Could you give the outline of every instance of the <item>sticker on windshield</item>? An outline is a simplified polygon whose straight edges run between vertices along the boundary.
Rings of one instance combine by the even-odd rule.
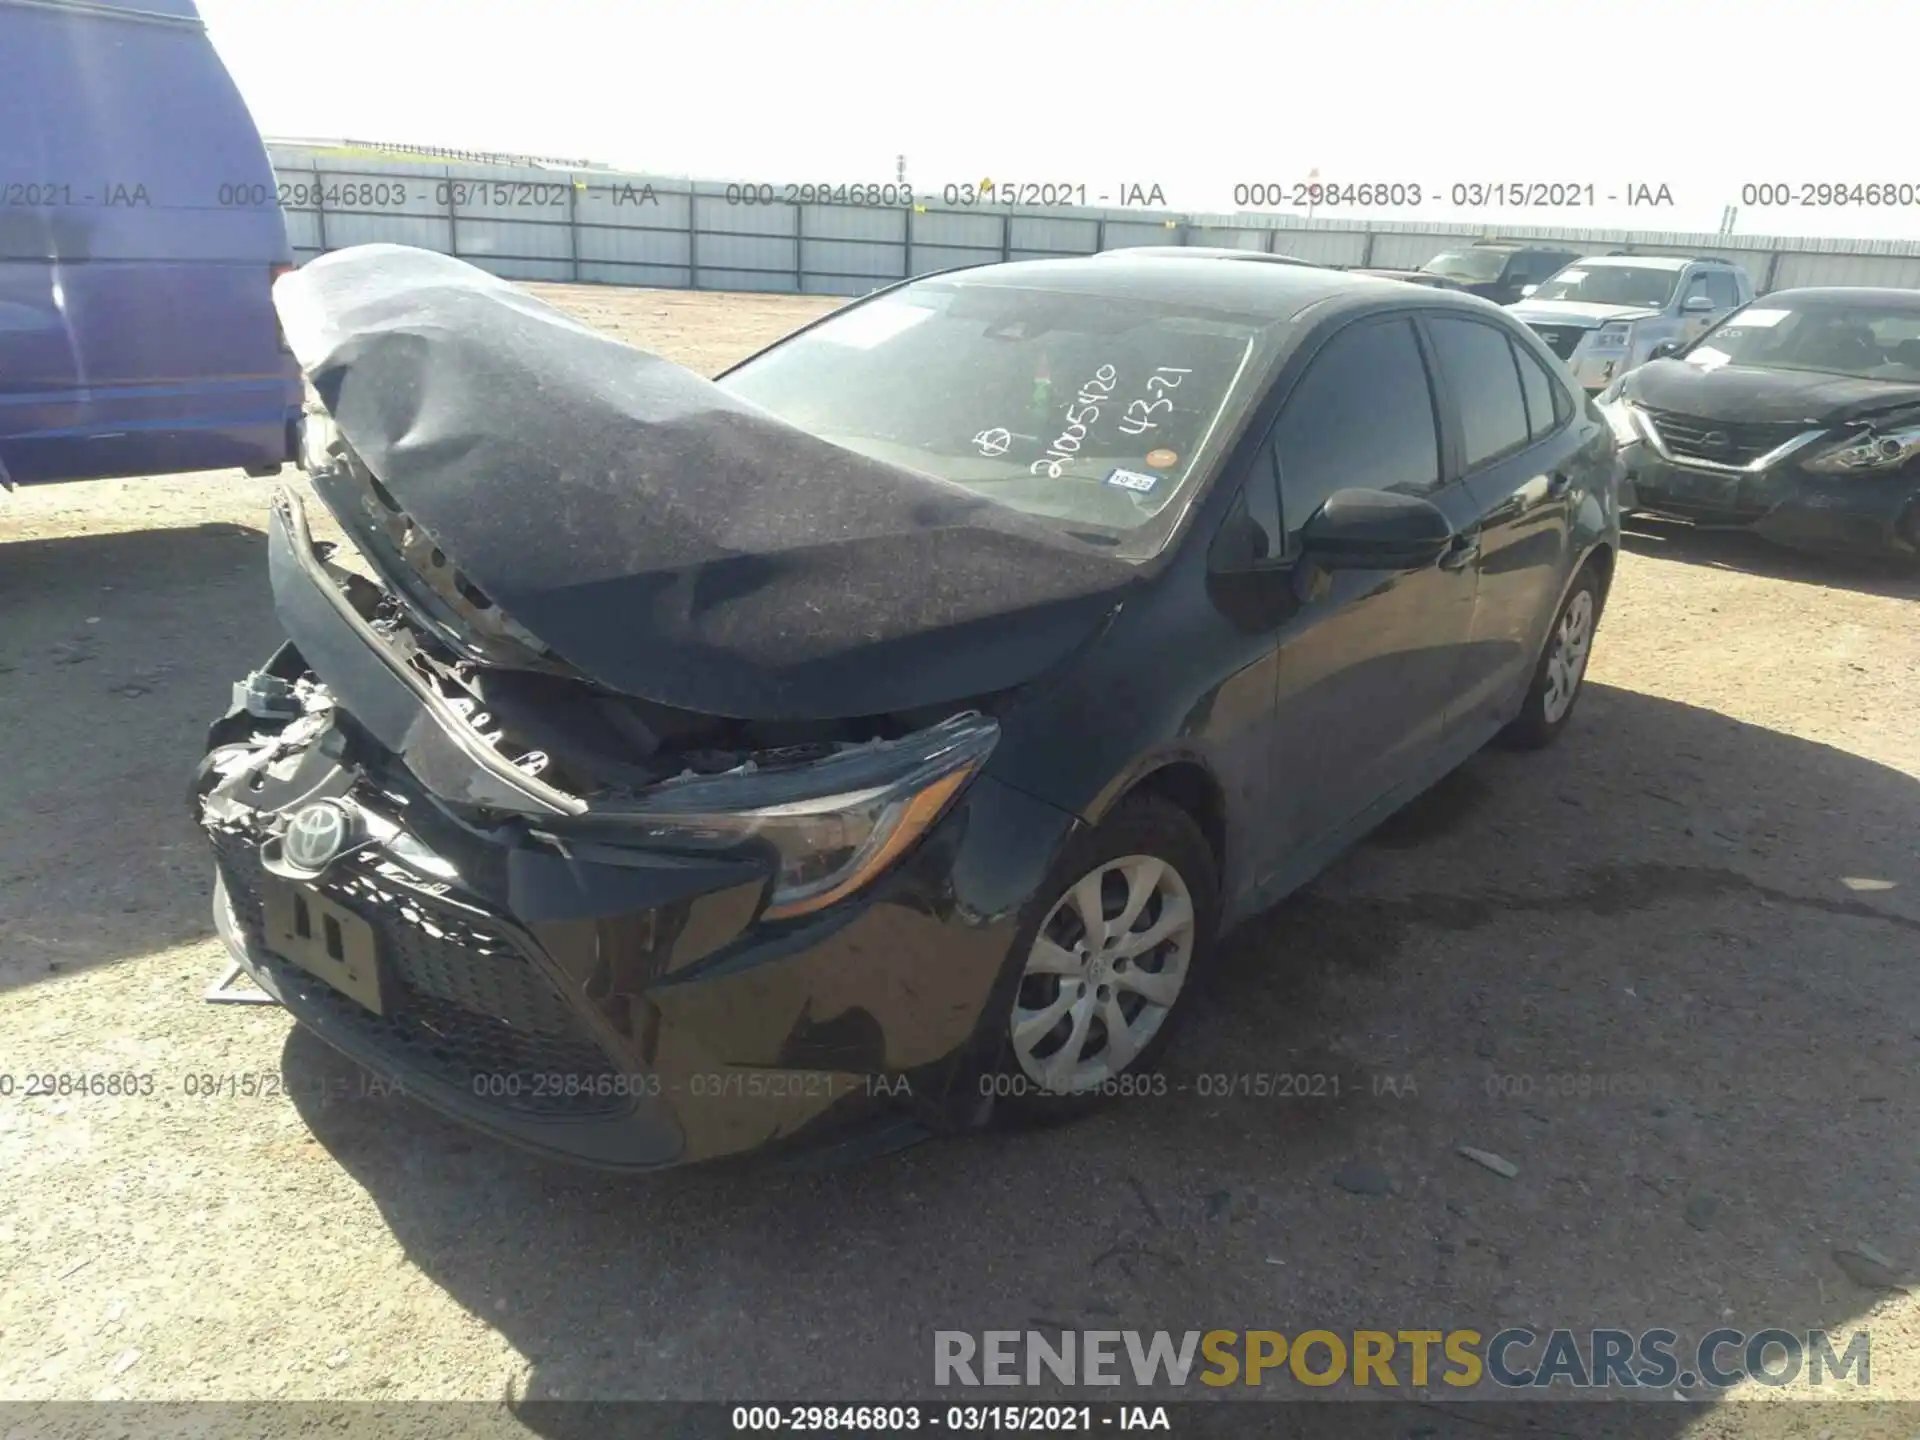
[[[860,350],[870,349],[931,318],[935,311],[920,306],[888,301],[875,301],[862,306],[842,317],[822,325],[816,334],[822,340]]]
[[[1750,309],[1740,313],[1731,323],[1729,331],[1736,327],[1771,327],[1777,325],[1787,318],[1792,312],[1782,309]]]
[[[1558,282],[1576,283],[1587,278],[1588,272],[1576,269],[1561,271],[1552,278]]]
[[[1728,364],[1731,357],[1726,353],[1711,347],[1700,347],[1693,350],[1685,357],[1687,361],[1705,370],[1712,370]]]
[[[1105,483],[1140,494],[1150,494],[1157,485],[1161,477],[1154,475],[1122,468],[1116,468],[1106,478]]]
[[[1158,469],[1170,468],[1178,462],[1178,454],[1173,450],[1165,448],[1157,448],[1148,452],[1145,458],[1145,462],[1148,466]]]

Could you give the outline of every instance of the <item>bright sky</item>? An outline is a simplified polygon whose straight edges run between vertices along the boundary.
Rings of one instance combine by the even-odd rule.
[[[1903,208],[1740,205],[1737,233],[1920,238],[1920,153],[1905,122],[1894,19],[1905,7],[1876,0],[1750,6],[1719,0],[1584,0],[1580,3],[1357,1],[1283,7],[1258,0],[972,0],[951,4],[872,0],[694,0],[619,5],[611,0],[199,0],[215,42],[269,138],[355,138],[587,158],[650,173],[761,181],[891,181],[898,153],[916,190],[969,179],[1086,185],[1088,198],[1158,183],[1171,209],[1233,211],[1236,183],[1325,180],[1417,183],[1439,200],[1379,217],[1714,231],[1747,182],[1905,183],[1914,202]],[[1550,181],[1594,188],[1594,209],[1460,210],[1448,203],[1452,185]],[[1670,187],[1672,207],[1625,207],[1629,186]]]

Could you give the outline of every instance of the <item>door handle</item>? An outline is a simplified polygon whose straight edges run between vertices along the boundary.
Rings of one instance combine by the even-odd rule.
[[[1451,571],[1461,570],[1476,561],[1481,553],[1479,533],[1456,535],[1450,546],[1442,555],[1439,561],[1440,568]]]
[[[1565,496],[1572,484],[1572,476],[1565,472],[1552,472],[1549,476],[1547,495],[1549,499],[1559,499]]]

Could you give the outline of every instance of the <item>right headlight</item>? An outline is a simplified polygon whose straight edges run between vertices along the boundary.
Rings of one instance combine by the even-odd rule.
[[[896,740],[875,742],[793,769],[709,776],[667,785],[651,802],[633,810],[623,826],[633,838],[667,849],[731,852],[769,851],[777,871],[762,919],[781,920],[812,913],[848,897],[876,879],[939,820],[985,762],[998,738],[998,724],[982,715],[966,714]]]
[[[1828,447],[1802,463],[1800,468],[1826,474],[1882,473],[1901,467],[1920,453],[1920,424],[1911,424],[1887,431],[1867,434]]]

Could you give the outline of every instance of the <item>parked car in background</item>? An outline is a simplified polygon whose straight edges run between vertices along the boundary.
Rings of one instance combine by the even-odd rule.
[[[1629,484],[1626,504],[1716,527],[1740,527],[1789,546],[1920,558],[1920,290],[1849,288],[1783,289],[1739,311],[1695,341],[1633,370],[1602,393],[1600,404],[1622,445]]]
[[[712,381],[603,335],[457,259],[393,245],[329,254],[279,282],[289,335],[327,408],[308,417],[304,466],[349,549],[318,543],[291,487],[272,504],[268,553],[276,612],[290,637],[212,730],[195,792],[216,859],[215,923],[250,974],[317,1035],[446,1113],[528,1147],[612,1167],[647,1168],[757,1148],[974,1127],[1006,1109],[1048,1112],[1165,1088],[1156,1066],[1222,928],[1269,906],[1495,736],[1527,748],[1552,742],[1572,715],[1618,549],[1613,434],[1532,333],[1483,301],[1311,267],[1125,253],[995,265],[914,280],[825,316]]]
[[[1691,341],[1738,306],[1754,299],[1754,288],[1744,269],[1723,259],[1625,255],[1583,257],[1551,277],[1525,299],[1509,307],[1512,314],[1537,331],[1589,392],[1596,392],[1650,356],[1657,345]]]
[[[1401,281],[1444,290],[1460,290],[1464,288],[1460,282],[1441,275],[1418,270],[1384,269],[1365,267],[1352,267],[1347,273]]]
[[[269,291],[292,260],[272,169],[253,121],[190,0],[35,0],[30,4],[0,3],[0,480],[39,482],[236,467],[269,474],[292,456],[303,391],[297,365],[281,339]]]
[[[1514,241],[1485,240],[1458,249],[1443,251],[1418,267],[1419,271],[1452,282],[1465,292],[1505,305],[1521,299],[1527,288],[1542,281],[1578,257],[1578,252],[1563,247]]]

